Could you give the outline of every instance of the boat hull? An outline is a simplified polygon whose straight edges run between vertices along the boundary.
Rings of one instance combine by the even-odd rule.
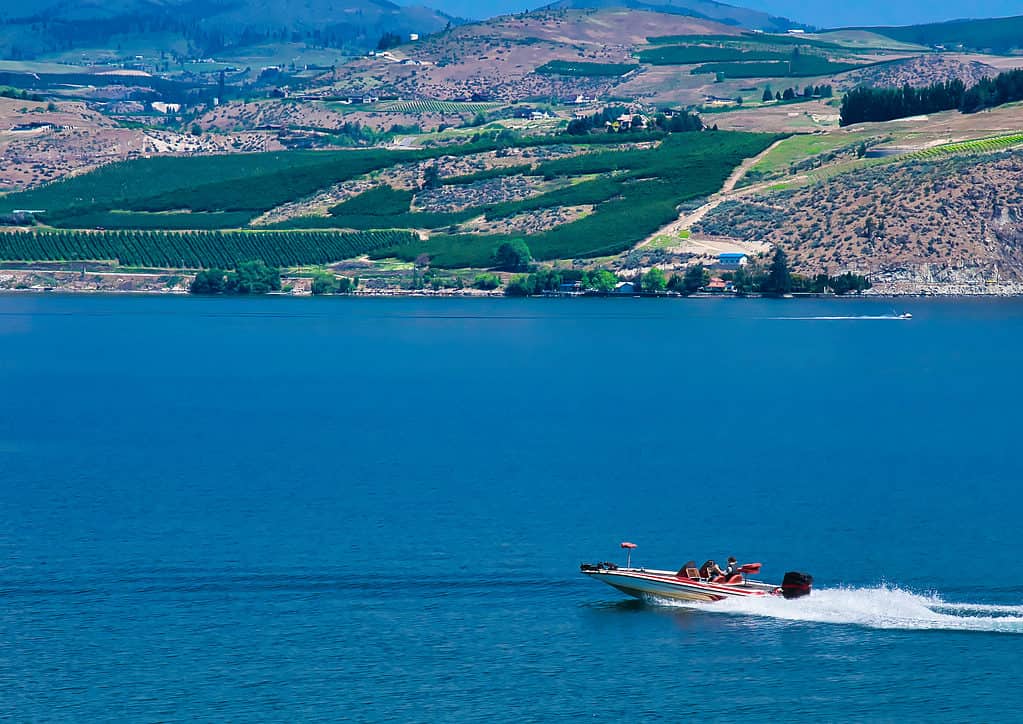
[[[675,600],[699,602],[710,602],[733,598],[757,597],[777,594],[778,588],[772,585],[753,581],[746,581],[740,584],[717,584],[680,577],[670,571],[650,571],[642,569],[617,569],[606,570],[583,571],[584,574],[601,581],[624,593],[639,598],[651,597]]]

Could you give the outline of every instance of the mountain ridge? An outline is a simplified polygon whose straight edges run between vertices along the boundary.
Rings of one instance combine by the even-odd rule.
[[[361,49],[374,46],[384,33],[427,35],[462,21],[451,16],[422,6],[401,6],[387,0],[306,0],[300,4],[279,0],[115,0],[106,3],[95,0],[46,0],[31,6],[9,0],[0,0],[0,56],[12,59],[28,59],[54,53],[118,43],[127,37],[158,50],[177,50],[187,43],[187,53],[201,55],[215,53],[226,47],[262,42],[285,42],[300,40],[336,48],[351,47]]]
[[[785,32],[791,29],[812,29],[809,26],[787,18],[775,16],[768,13],[739,6],[708,0],[558,0],[543,9],[605,9],[618,8],[658,12],[666,14],[687,16],[699,19],[708,20],[743,28],[768,32]]]
[[[837,29],[842,30],[867,31],[880,34],[900,41],[927,46],[942,46],[950,48],[958,45],[968,49],[1002,52],[1023,49],[1023,15],[1001,17],[951,20],[947,21],[899,26],[860,26]]]

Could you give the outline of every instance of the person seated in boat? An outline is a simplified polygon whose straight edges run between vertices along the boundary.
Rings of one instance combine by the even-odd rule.
[[[742,568],[734,556],[730,556],[727,560],[726,568],[723,574],[725,582],[733,582],[733,576],[739,576],[734,582],[742,582]]]
[[[716,563],[714,560],[708,560],[700,569],[700,578],[707,580],[712,580],[716,577],[725,574]]]

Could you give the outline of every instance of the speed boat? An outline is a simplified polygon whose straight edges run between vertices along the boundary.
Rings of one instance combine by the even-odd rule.
[[[912,314],[907,312],[898,315],[899,320],[900,319],[907,320],[912,319]]]
[[[793,571],[786,573],[781,585],[751,579],[747,576],[759,574],[763,564],[757,563],[742,564],[738,572],[727,579],[723,576],[702,576],[694,562],[688,562],[677,571],[642,568],[632,568],[631,563],[631,552],[636,547],[634,543],[624,542],[620,546],[629,551],[627,567],[622,568],[611,562],[603,562],[595,564],[584,563],[579,567],[583,574],[603,582],[629,595],[639,598],[657,598],[689,601],[710,602],[733,598],[769,596],[779,596],[789,599],[810,595],[813,579],[809,574]]]

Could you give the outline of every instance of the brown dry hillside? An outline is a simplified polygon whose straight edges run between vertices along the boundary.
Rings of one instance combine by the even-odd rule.
[[[939,82],[945,82],[956,79],[963,81],[967,87],[974,85],[983,78],[997,75],[999,71],[991,65],[969,57],[960,57],[945,55],[932,54],[919,56],[900,61],[851,72],[845,76],[850,86],[863,85],[882,87],[900,87],[908,84],[915,87],[927,86]]]
[[[282,148],[273,135],[255,132],[195,136],[189,133],[153,128],[126,128],[79,102],[61,102],[51,105],[44,102],[0,98],[0,193],[36,186],[72,173],[80,172],[107,163],[156,154],[190,155],[271,150]]]
[[[572,78],[535,74],[535,69],[551,60],[582,61],[610,63],[633,63],[632,51],[651,35],[738,34],[737,28],[703,20],[664,14],[621,10],[577,11],[560,10],[505,16],[463,27],[398,48],[387,55],[354,60],[329,86],[333,94],[371,91],[408,97],[456,100],[482,96],[504,101],[539,96],[597,95],[606,93],[619,81],[608,78]]]
[[[1023,279],[1023,150],[985,156],[963,156],[934,161],[915,160],[848,173],[799,189],[763,194],[724,203],[703,219],[698,231],[703,235],[772,242],[789,252],[796,267],[806,272],[852,270],[880,272],[922,268],[997,270],[1003,279]]]

